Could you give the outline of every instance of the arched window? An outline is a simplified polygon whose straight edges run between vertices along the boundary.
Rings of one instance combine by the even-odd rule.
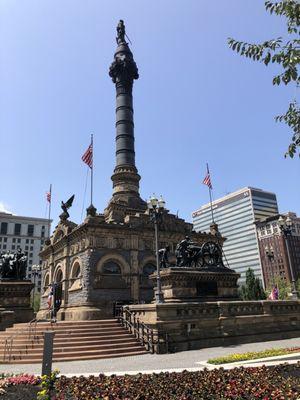
[[[79,278],[81,270],[80,272],[80,266],[79,262],[75,262],[73,265],[71,272],[71,278],[75,279]]]
[[[49,287],[50,281],[50,275],[51,274],[47,273],[44,280],[44,292],[46,292]]]
[[[120,275],[121,273],[121,269],[119,265],[116,262],[112,261],[108,261],[103,265],[102,272],[103,274],[116,275],[116,274]]]
[[[155,272],[156,271],[156,267],[155,265],[151,263],[148,263],[144,265],[143,270],[143,274],[144,276],[148,276]]]
[[[58,270],[56,274],[56,283],[58,283],[62,282],[63,276],[62,271],[60,270]]]

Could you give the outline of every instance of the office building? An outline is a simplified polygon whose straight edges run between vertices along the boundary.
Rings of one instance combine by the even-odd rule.
[[[246,187],[213,201],[212,205],[215,222],[218,224],[221,235],[227,238],[224,244],[225,263],[227,262],[229,266],[242,275],[239,281],[241,285],[245,280],[245,274],[248,268],[252,269],[257,277],[263,281],[263,277],[256,229],[254,222],[273,215],[278,214],[278,208],[276,194],[252,187]],[[210,203],[204,205],[194,212],[192,214],[194,228],[197,232],[202,231],[209,231],[209,227],[212,221],[211,208]]]
[[[44,244],[45,239],[49,237],[49,220],[40,218],[19,216],[4,212],[0,212],[0,252],[5,252],[7,251],[16,252],[19,247],[24,251],[28,258],[27,277],[36,283],[38,292],[40,291],[41,285],[41,271],[35,277],[31,267],[34,265],[40,265],[40,259],[39,254]]]
[[[292,279],[292,271],[295,280],[300,279],[300,219],[294,212],[289,212],[285,214],[278,214],[274,216],[266,218],[256,223],[260,254],[263,274],[266,287],[271,287],[279,278],[286,281],[287,283],[291,283]],[[291,224],[290,228],[286,232],[286,238],[280,227],[279,219],[281,215],[285,220],[289,217]]]

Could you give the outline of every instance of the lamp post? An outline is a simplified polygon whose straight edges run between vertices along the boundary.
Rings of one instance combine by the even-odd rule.
[[[38,275],[41,269],[40,265],[32,265],[32,271],[34,287],[33,290],[33,306],[34,308],[35,294],[36,282],[36,278]]]
[[[273,265],[272,261],[274,260],[274,251],[272,246],[268,247],[269,246],[265,246],[265,253],[269,261],[270,265],[271,274],[272,284],[275,284],[275,280],[274,276]]]
[[[151,219],[154,223],[155,231],[155,246],[156,256],[157,278],[157,289],[155,295],[157,305],[158,304],[164,303],[163,294],[161,288],[160,266],[159,257],[158,233],[158,222],[161,220],[162,214],[165,208],[165,202],[161,196],[158,200],[154,194],[147,202],[147,205],[149,210],[149,214]]]
[[[297,300],[298,298],[298,294],[297,290],[296,285],[293,268],[291,258],[290,252],[289,248],[288,237],[292,235],[292,231],[291,229],[293,224],[291,219],[289,216],[285,218],[282,217],[284,216],[280,216],[278,220],[279,227],[282,233],[284,238],[287,251],[288,261],[288,265],[291,277],[292,285],[292,293],[291,298]]]

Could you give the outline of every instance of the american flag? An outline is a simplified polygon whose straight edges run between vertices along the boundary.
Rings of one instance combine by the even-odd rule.
[[[210,176],[209,170],[208,170],[206,175],[203,181],[203,184],[207,185],[209,188],[210,189],[212,190],[212,186]]]
[[[49,203],[51,203],[51,191],[47,191],[49,192],[46,192],[46,198]]]
[[[93,163],[93,144],[91,143],[86,151],[83,155],[82,157],[82,161],[85,163],[92,169]]]

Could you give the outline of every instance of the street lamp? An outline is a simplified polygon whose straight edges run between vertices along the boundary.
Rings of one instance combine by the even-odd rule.
[[[161,219],[163,212],[165,209],[165,202],[163,198],[157,199],[155,195],[152,195],[147,202],[149,213],[151,219],[154,223],[155,231],[155,246],[156,256],[157,278],[157,289],[155,294],[156,302],[157,304],[164,303],[163,294],[161,288],[160,266],[159,257],[158,234],[158,223]]]
[[[274,260],[274,251],[272,246],[268,247],[269,246],[265,246],[265,252],[267,259],[268,257],[269,262],[271,265],[269,267],[271,272],[272,284],[275,284],[274,273],[273,269],[273,265],[272,261]]]
[[[282,233],[284,238],[287,251],[288,259],[288,265],[290,272],[292,284],[292,294],[291,298],[297,300],[298,298],[298,294],[297,290],[296,285],[293,268],[291,258],[289,247],[288,238],[288,236],[292,235],[292,229],[291,229],[293,224],[291,219],[289,216],[285,218],[282,217],[284,216],[280,216],[278,220],[279,227]]]
[[[32,265],[32,271],[34,287],[33,290],[33,306],[34,308],[35,295],[36,281],[36,277],[38,276],[41,269],[41,266],[39,265]]]

